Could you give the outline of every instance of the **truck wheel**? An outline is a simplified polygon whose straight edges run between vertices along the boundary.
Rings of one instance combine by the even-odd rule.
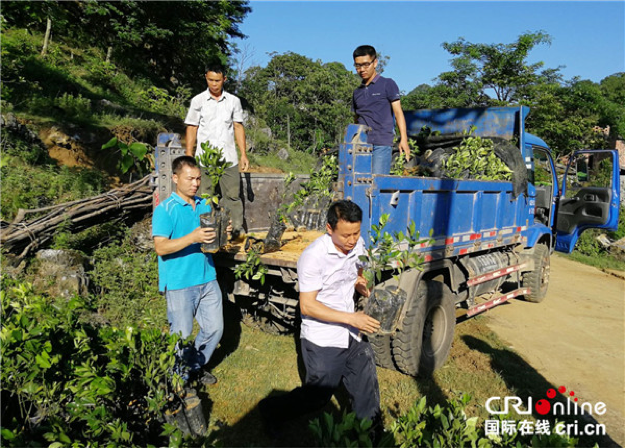
[[[444,364],[447,359],[453,338],[455,323],[455,306],[452,291],[443,283],[434,281],[426,282],[421,281],[400,327],[401,329],[393,339],[393,357],[398,368],[404,373],[415,377],[418,373],[425,374],[433,372]]]
[[[392,357],[392,350],[391,335],[369,335],[368,339],[373,350],[377,365],[381,367],[393,370],[397,370]]]
[[[543,301],[546,295],[548,287],[550,271],[550,257],[549,248],[543,244],[537,244],[535,248],[533,256],[534,262],[534,270],[528,272],[524,274],[522,285],[525,287],[529,287],[532,292],[524,297],[528,302],[538,303]]]

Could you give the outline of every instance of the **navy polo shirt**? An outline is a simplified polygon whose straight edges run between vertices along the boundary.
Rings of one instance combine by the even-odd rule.
[[[178,252],[158,257],[159,279],[159,291],[182,289],[203,284],[216,279],[216,273],[211,255],[201,251],[201,243],[194,243]],[[195,209],[174,192],[170,196],[157,206],[153,213],[152,224],[152,236],[165,237],[173,240],[185,236],[200,226],[200,215],[211,211],[210,205],[200,198],[195,196]]]
[[[368,134],[367,142],[374,145],[389,146],[393,145],[395,123],[391,103],[400,99],[400,93],[397,84],[391,79],[376,75],[372,81],[368,86],[363,83],[353,92],[352,111],[358,115],[358,123],[366,125],[372,129]]]

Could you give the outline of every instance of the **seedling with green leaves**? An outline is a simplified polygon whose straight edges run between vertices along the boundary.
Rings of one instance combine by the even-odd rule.
[[[363,275],[367,281],[367,289],[372,290],[376,283],[381,282],[383,273],[390,270],[399,287],[402,274],[408,269],[419,269],[423,262],[423,256],[413,249],[417,246],[431,241],[432,230],[428,239],[420,239],[420,232],[416,230],[416,225],[414,221],[409,224],[405,233],[401,231],[392,234],[382,231],[388,222],[390,214],[383,214],[380,218],[378,225],[372,225],[372,230],[370,238],[371,243],[365,254],[360,256],[360,260],[366,264],[367,268],[363,271]]]
[[[319,198],[328,197],[332,197],[331,183],[336,180],[338,173],[338,160],[336,156],[327,156],[323,158],[323,163],[320,169],[311,171],[310,179],[306,182],[302,184],[301,189],[295,193],[293,201],[287,206],[287,213],[300,206],[304,205],[305,200],[310,197],[315,196]]]
[[[447,176],[451,178],[461,178],[466,177],[481,180],[504,180],[509,181],[512,177],[512,171],[496,154],[494,148],[494,144],[492,140],[470,135],[474,132],[475,126],[467,132],[468,137],[464,138],[459,146],[453,148],[454,152],[447,159],[444,163]]]
[[[232,164],[224,160],[222,149],[214,146],[207,142],[202,142],[201,147],[203,152],[198,156],[196,156],[196,160],[201,167],[200,169],[206,171],[211,183],[210,194],[202,194],[202,196],[209,203],[219,204],[219,196],[215,194],[216,188],[226,169],[230,167]]]
[[[260,251],[257,247],[252,247],[247,254],[246,261],[237,265],[234,270],[235,278],[239,279],[243,277],[248,280],[259,280],[262,286],[264,284],[266,275],[268,271],[268,267],[261,261],[260,255]]]
[[[121,158],[118,163],[118,167],[125,175],[133,166],[139,175],[147,173],[154,164],[153,154],[148,152],[148,148],[144,143],[135,142],[128,144],[121,141],[116,137],[114,137],[101,147],[104,150],[113,148],[117,148],[121,154]]]
[[[414,250],[417,245],[424,243],[428,240],[421,240],[413,220],[407,228],[405,233],[401,231],[391,234],[383,231],[389,219],[389,214],[383,214],[378,225],[372,225],[371,243],[365,255],[360,256],[360,260],[366,264],[363,274],[367,282],[367,289],[371,291],[364,309],[365,313],[380,321],[379,333],[389,333],[393,331],[393,325],[406,298],[406,292],[401,289],[401,277],[409,269],[420,269],[424,259],[421,254]],[[374,289],[375,284],[382,282],[383,274],[390,271],[396,283]]]

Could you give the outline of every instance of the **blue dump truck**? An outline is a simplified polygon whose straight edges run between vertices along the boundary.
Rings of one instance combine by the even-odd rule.
[[[582,231],[589,228],[617,229],[620,200],[618,155],[616,151],[602,150],[580,151],[570,157],[568,168],[555,163],[548,146],[539,138],[524,131],[529,108],[519,107],[422,110],[405,113],[409,135],[415,137],[426,132],[431,136],[424,142],[435,150],[452,146],[472,129],[472,135],[493,140],[500,156],[513,171],[511,181],[497,181],[417,176],[376,175],[371,173],[372,146],[367,143],[367,127],[349,124],[339,151],[339,174],[334,193],[336,198],[351,199],[363,209],[362,235],[369,245],[373,225],[377,225],[384,214],[389,217],[384,230],[390,233],[405,231],[412,222],[426,241],[411,249],[420,253],[423,262],[419,268],[406,270],[399,280],[387,274],[375,290],[392,287],[406,297],[389,331],[370,336],[378,364],[411,375],[432,372],[444,364],[449,353],[456,323],[516,297],[532,302],[542,302],[549,284],[550,256],[554,250],[570,253]],[[281,250],[260,256],[267,269],[264,281],[235,277],[233,270],[247,259],[245,250],[239,246],[214,256],[225,297],[238,304],[247,316],[266,329],[282,333],[296,330],[298,323],[298,294],[296,264],[299,253],[314,236],[315,232],[286,232],[283,239],[301,242],[294,250],[285,245]],[[269,202],[275,210],[282,178],[278,175],[274,180],[242,174],[246,220],[259,224],[247,232],[268,228],[269,190],[275,195]]]

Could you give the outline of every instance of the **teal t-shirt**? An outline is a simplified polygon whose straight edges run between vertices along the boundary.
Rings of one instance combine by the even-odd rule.
[[[211,255],[201,252],[201,243],[195,243],[178,252],[158,257],[159,281],[159,291],[181,289],[206,283],[216,279],[216,273]],[[185,236],[200,226],[200,215],[211,211],[210,205],[200,198],[195,196],[195,209],[174,192],[171,196],[158,205],[154,211],[152,221],[152,236],[165,237],[173,240]]]

